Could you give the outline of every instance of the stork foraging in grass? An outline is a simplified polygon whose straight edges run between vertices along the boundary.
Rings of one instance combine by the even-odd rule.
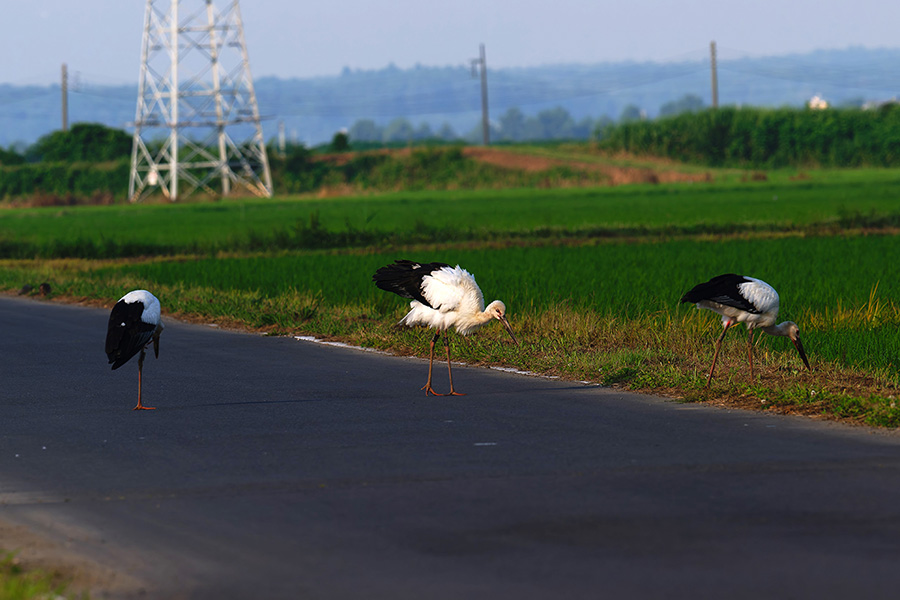
[[[138,401],[133,410],[151,410],[155,407],[143,406],[141,397],[142,371],[146,348],[152,342],[155,355],[158,359],[160,333],[163,329],[160,303],[154,295],[145,290],[134,290],[122,297],[112,309],[109,320],[105,349],[113,371],[123,365],[139,352],[138,369]]]
[[[779,307],[779,296],[773,287],[758,279],[732,274],[723,274],[695,286],[681,298],[681,303],[688,302],[693,303],[700,309],[708,309],[721,315],[724,330],[717,340],[712,364],[705,384],[709,386],[724,337],[730,327],[740,322],[746,323],[748,331],[748,350],[751,380],[753,376],[753,334],[755,329],[759,329],[771,335],[788,337],[794,345],[807,368],[811,371],[800,337],[799,327],[793,322],[787,321],[775,325]]]
[[[438,262],[422,264],[407,260],[397,260],[392,264],[378,269],[372,278],[378,288],[410,299],[411,310],[397,323],[408,326],[423,325],[436,330],[430,342],[430,354],[428,378],[423,390],[434,395],[464,395],[455,391],[453,385],[448,336],[444,337],[450,385],[450,394],[438,394],[432,387],[432,372],[435,345],[442,332],[454,326],[461,335],[468,335],[494,319],[501,321],[514,343],[519,344],[506,317],[506,308],[503,302],[495,300],[485,308],[483,295],[473,276],[463,268]]]

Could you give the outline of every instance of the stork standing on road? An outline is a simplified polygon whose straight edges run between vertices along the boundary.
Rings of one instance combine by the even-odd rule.
[[[122,297],[112,309],[109,320],[105,349],[113,371],[123,365],[139,352],[138,369],[138,401],[133,410],[151,410],[155,408],[142,405],[141,389],[142,385],[142,369],[146,348],[152,342],[155,355],[158,359],[160,333],[164,329],[161,320],[161,309],[159,301],[154,295],[145,290],[134,290]]]
[[[771,335],[788,337],[794,345],[807,368],[812,371],[801,342],[799,328],[794,322],[788,321],[775,325],[779,307],[779,296],[773,287],[761,280],[734,274],[723,274],[695,286],[681,298],[681,302],[692,302],[699,308],[711,310],[721,315],[724,330],[717,340],[712,364],[707,379],[707,386],[709,386],[723,339],[729,328],[740,322],[746,323],[748,331],[748,349],[751,380],[753,376],[753,334],[755,329],[759,329]]]
[[[432,389],[432,370],[435,345],[442,332],[454,326],[461,335],[468,335],[494,319],[501,321],[515,344],[519,344],[506,317],[506,308],[503,302],[495,300],[485,308],[483,295],[473,276],[459,265],[455,267],[439,262],[423,264],[407,260],[397,260],[392,264],[378,269],[372,278],[378,288],[410,299],[411,310],[397,323],[408,326],[425,325],[435,330],[430,343],[430,356],[428,378],[423,390],[434,395],[464,395],[455,391],[453,386],[448,337],[444,337],[450,385],[450,394],[439,394]]]

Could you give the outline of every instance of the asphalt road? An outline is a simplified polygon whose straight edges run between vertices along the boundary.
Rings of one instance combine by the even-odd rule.
[[[284,338],[269,338],[168,321],[162,336],[160,358],[145,362],[144,401],[159,410],[135,412],[137,362],[110,372],[103,351],[107,311],[2,296],[0,305],[0,518],[119,573],[130,585],[95,590],[95,597],[372,599],[547,598],[896,598],[900,587],[900,435],[794,418],[689,405],[570,383],[473,368],[456,368],[455,384],[467,397],[425,398],[422,392],[426,362]],[[446,386],[445,370],[439,369],[438,390]]]

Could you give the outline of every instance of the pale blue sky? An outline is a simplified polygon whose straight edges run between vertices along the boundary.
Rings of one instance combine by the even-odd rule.
[[[631,60],[642,61],[698,60],[707,56],[710,40],[716,40],[721,59],[847,48],[853,46],[900,48],[900,4],[883,0],[757,0],[753,2],[725,0],[451,0],[333,0],[313,2],[298,0],[243,0],[241,7],[253,76],[306,77],[337,74],[344,68],[380,69],[393,62],[397,67],[463,65],[477,55],[479,43],[486,43],[488,68]],[[137,83],[145,0],[1,0],[4,9],[0,27],[0,83],[45,84],[58,81],[61,62],[91,84]],[[182,0],[182,6],[201,5],[202,0]]]

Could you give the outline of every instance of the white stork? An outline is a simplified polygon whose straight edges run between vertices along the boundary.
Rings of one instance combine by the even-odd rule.
[[[694,287],[681,298],[682,303],[687,302],[694,303],[698,309],[708,309],[721,315],[724,330],[717,340],[712,365],[707,378],[707,387],[710,383],[722,342],[729,328],[740,322],[746,323],[748,331],[748,349],[751,380],[753,376],[753,334],[755,329],[759,329],[771,335],[788,337],[794,345],[807,368],[812,371],[801,342],[799,328],[794,322],[788,321],[775,325],[779,307],[779,296],[773,287],[761,280],[734,274],[722,274]]]
[[[146,348],[152,342],[155,355],[158,359],[160,333],[163,329],[161,318],[161,309],[159,301],[154,295],[145,290],[134,290],[122,297],[112,309],[109,320],[105,349],[113,371],[123,365],[139,352],[138,368],[139,372],[138,387],[138,402],[133,410],[151,410],[155,407],[143,406],[141,395],[142,369]]]
[[[450,394],[439,394],[432,389],[432,370],[435,345],[442,332],[454,326],[461,335],[468,335],[494,319],[500,320],[515,344],[519,344],[506,317],[506,308],[503,302],[495,300],[485,308],[483,295],[473,276],[463,268],[438,262],[422,264],[407,260],[397,260],[392,264],[378,269],[372,278],[378,288],[411,299],[410,305],[411,309],[398,323],[407,326],[424,325],[436,330],[430,342],[430,356],[428,378],[423,390],[436,396],[447,395],[464,395],[454,390],[450,363],[449,338],[444,337],[450,384]]]

